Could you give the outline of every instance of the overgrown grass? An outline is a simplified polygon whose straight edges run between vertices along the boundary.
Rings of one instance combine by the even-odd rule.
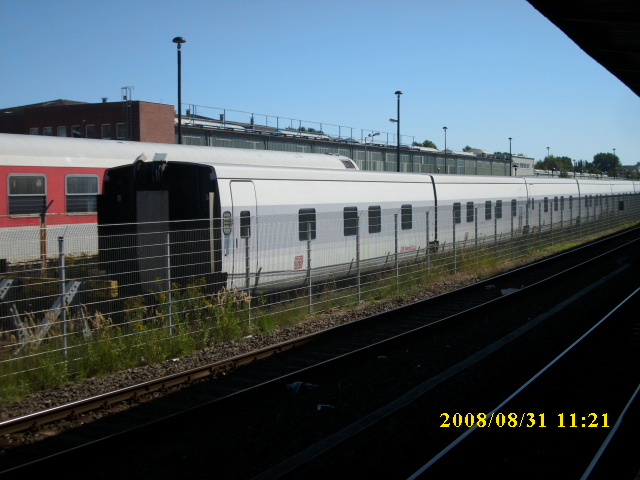
[[[547,244],[554,232],[534,232],[498,243],[462,244],[454,251],[450,245],[423,257],[401,258],[398,271],[394,267],[382,272],[362,274],[359,289],[356,278],[338,281],[329,279],[311,290],[304,288],[273,301],[265,296],[251,298],[244,292],[223,290],[213,295],[205,294],[205,279],[196,279],[184,289],[173,284],[170,299],[167,291],[133,297],[124,301],[124,309],[117,321],[97,311],[86,317],[91,335],[86,339],[80,320],[74,318],[67,322],[69,330],[65,337],[57,321],[41,342],[32,342],[17,355],[13,354],[19,344],[16,338],[5,338],[0,360],[2,365],[0,403],[12,402],[33,393],[64,386],[83,380],[191,354],[229,341],[238,341],[252,334],[266,334],[278,328],[293,326],[321,312],[389,301],[402,301],[426,289],[443,290],[439,286],[456,275],[473,276],[478,279],[488,278],[509,269],[578,245],[637,223],[630,221],[604,231],[580,231],[581,237],[573,236],[579,229],[565,233],[561,243]],[[33,335],[39,326],[34,317],[26,315],[27,328]]]

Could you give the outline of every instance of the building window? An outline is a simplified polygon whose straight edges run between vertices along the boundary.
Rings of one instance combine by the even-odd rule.
[[[66,126],[58,126],[57,129],[57,136],[60,137],[66,137],[67,135],[67,131]]]
[[[9,215],[34,214],[38,214],[43,213],[46,205],[46,179],[45,175],[37,174],[10,174],[8,178],[8,191]]]
[[[412,229],[412,205],[406,204],[401,206],[401,229],[403,230]]]
[[[485,201],[485,220],[491,220],[492,216],[492,202],[490,201]]]
[[[71,127],[71,137],[76,138],[81,138],[81,126],[79,125],[75,125]]]
[[[67,175],[66,180],[66,209],[67,213],[85,213],[97,211],[98,180],[98,176],[94,175]]]
[[[111,124],[102,124],[101,127],[101,138],[104,139],[111,139],[112,137],[112,128]]]
[[[304,208],[299,210],[299,240],[301,241],[314,240],[316,237],[316,210],[313,208]]]
[[[474,202],[467,202],[467,208],[466,215],[467,221],[468,223],[473,222],[474,222],[475,219]]]
[[[43,127],[43,135],[48,136],[53,136],[53,127],[49,127],[51,126],[47,127]]]
[[[94,123],[86,126],[86,138],[96,138],[96,132]]]
[[[30,135],[39,135],[39,128],[37,127],[31,127],[29,130]]]
[[[116,131],[117,139],[127,139],[127,124],[125,123],[118,123],[116,126]]]
[[[381,232],[381,206],[370,206],[368,209],[368,216],[369,232],[370,234],[377,233]]]
[[[343,220],[344,236],[353,236],[358,234],[358,229],[359,223],[357,207],[354,206],[350,207],[345,207],[343,211]]]

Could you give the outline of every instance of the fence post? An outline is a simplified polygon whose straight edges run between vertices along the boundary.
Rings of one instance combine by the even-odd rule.
[[[167,304],[167,313],[169,324],[169,331],[170,335],[173,335],[172,312],[171,270],[171,263],[170,256],[171,252],[170,247],[170,233],[168,229],[166,232],[165,246],[166,262],[166,274]]]
[[[311,227],[310,229],[311,222],[307,220],[306,224],[307,244],[307,280],[308,286],[309,308],[310,315],[313,311],[312,287],[311,264]]]
[[[564,203],[561,199],[560,212],[560,223],[561,241],[561,245],[564,241],[564,221],[563,216],[564,218],[563,212],[564,214],[563,205],[564,207]]]
[[[456,232],[456,214],[455,205],[452,209],[452,223],[453,245],[453,266],[454,274],[458,273],[457,272],[457,255]]]
[[[66,309],[65,286],[66,278],[64,244],[64,237],[59,235],[58,239],[59,253],[60,285],[61,307],[61,318],[63,342],[63,348],[65,357],[66,359],[68,351],[67,340],[67,326]]]
[[[428,276],[430,273],[431,257],[430,253],[429,232],[429,211],[427,211],[426,214],[426,236],[427,258],[427,266]]]
[[[394,214],[394,240],[395,248],[394,246],[395,254],[395,260],[396,280],[396,287],[397,293],[399,290],[399,273],[398,250],[398,214]]]
[[[510,216],[511,241],[510,243],[511,255],[511,260],[515,259],[514,248],[514,218],[512,213]]]
[[[474,209],[474,225],[475,243],[476,259],[476,263],[477,265],[479,261],[478,258],[479,254],[478,237],[478,209],[476,206]]]
[[[358,222],[356,228],[356,256],[357,278],[357,293],[358,303],[362,302],[361,301],[361,282],[360,259],[360,248],[359,217]]]
[[[542,245],[542,207],[543,203],[541,202],[540,201],[538,210],[539,212],[539,246],[538,248],[540,249]]]

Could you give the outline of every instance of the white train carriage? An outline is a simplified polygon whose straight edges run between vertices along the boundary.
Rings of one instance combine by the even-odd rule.
[[[99,207],[100,251],[105,268],[112,273],[131,276],[129,282],[152,290],[159,280],[176,280],[183,284],[201,275],[207,277],[207,283],[257,292],[277,291],[351,277],[358,270],[362,273],[394,266],[395,261],[417,260],[428,251],[430,245],[448,245],[454,238],[458,242],[477,238],[501,239],[505,236],[526,234],[531,228],[581,222],[587,207],[581,207],[593,194],[611,198],[611,182],[590,183],[567,179],[426,175],[356,171],[352,169],[308,169],[221,164],[213,162],[177,162],[153,161],[108,170]],[[630,181],[624,186],[617,186],[620,195],[635,188]]]
[[[441,224],[434,226],[439,236],[437,240],[442,246],[453,241],[452,221],[455,226],[456,241],[474,240],[477,230],[478,240],[484,240],[512,232],[522,232],[528,224],[527,211],[527,189],[524,179],[520,177],[433,175],[439,213],[437,221]]]
[[[599,219],[616,214],[624,209],[625,195],[636,193],[634,182],[609,180],[594,180],[588,179],[579,181],[579,185],[581,194],[581,210],[586,221]]]
[[[426,252],[426,210],[435,206],[431,177],[408,174],[380,174],[365,172],[329,171],[304,171],[285,169],[251,168],[217,165],[215,168],[223,227],[222,236],[222,270],[228,274],[228,288],[281,289],[304,285],[310,268],[313,272],[315,282],[324,282],[350,276],[359,268],[361,273],[384,267],[385,262],[391,264],[397,252],[406,257]]]
[[[525,179],[529,198],[529,209],[530,227],[535,228],[551,228],[555,224],[572,225],[579,221],[581,216],[580,203],[580,191],[578,183],[575,179],[567,178],[530,177]]]

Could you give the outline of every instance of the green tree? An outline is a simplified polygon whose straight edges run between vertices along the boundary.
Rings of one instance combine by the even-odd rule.
[[[542,160],[536,162],[534,168],[536,169],[557,171],[560,176],[566,177],[569,173],[573,174],[573,160],[569,157],[564,156],[562,157],[558,157],[551,155]]]
[[[420,146],[437,149],[437,147],[433,142],[429,140],[425,140],[425,141],[421,143],[419,142],[413,142],[413,146]]]
[[[607,172],[609,176],[613,177],[620,171],[622,166],[620,161],[618,157],[611,153],[599,153],[594,156],[593,162],[593,166],[603,172]]]

